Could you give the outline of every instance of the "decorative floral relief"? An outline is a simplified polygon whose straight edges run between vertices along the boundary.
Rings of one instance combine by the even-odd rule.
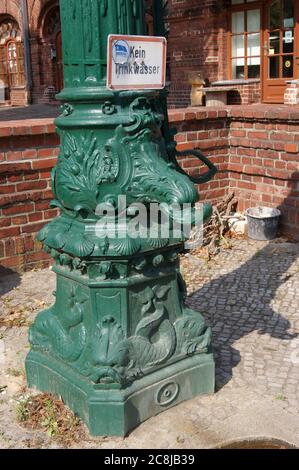
[[[139,97],[131,103],[129,112],[131,121],[130,125],[117,127],[114,135],[104,147],[100,147],[96,138],[92,132],[79,137],[66,132],[62,132],[62,151],[54,177],[53,189],[61,208],[76,213],[94,213],[100,200],[99,196],[105,199],[104,194],[109,195],[111,191],[109,184],[114,183],[113,195],[126,194],[130,201],[151,202],[181,203],[195,202],[198,197],[194,185],[189,181],[188,177],[177,172],[173,166],[167,162],[167,154],[165,144],[161,134],[161,125],[163,116],[154,112],[149,101],[145,98]],[[103,111],[109,114],[114,112],[114,104],[106,102],[103,106]],[[102,185],[107,184],[107,191]]]
[[[140,249],[140,244],[139,240],[131,239],[133,238],[124,238],[126,239],[119,240],[115,240],[113,243],[113,249],[121,256],[131,256],[137,253]]]
[[[118,195],[126,195],[128,205],[138,201],[145,204],[154,203],[180,204],[187,203],[194,203],[198,197],[196,189],[187,176],[180,174],[168,160],[166,146],[161,134],[162,116],[154,111],[150,102],[145,97],[138,97],[130,105],[130,124],[126,126],[120,125],[115,129],[113,137],[107,141],[105,145],[99,145],[95,132],[88,131],[74,134],[66,131],[61,132],[62,143],[61,152],[57,166],[53,173],[53,192],[55,196],[52,206],[59,207],[69,222],[68,226],[55,221],[40,233],[38,239],[54,250],[62,250],[75,257],[84,258],[91,256],[96,251],[97,255],[130,256],[143,251],[159,249],[170,244],[171,240],[165,239],[133,240],[124,233],[123,239],[115,240],[95,238],[92,234],[81,231],[81,227],[73,225],[72,220],[90,218],[94,220],[101,219],[95,212],[100,202],[111,202],[117,210]],[[113,104],[107,101],[104,105],[108,110],[113,109]],[[186,237],[182,232],[182,237],[174,242],[183,242]]]
[[[76,362],[80,357],[86,344],[86,331],[83,320],[83,305],[88,301],[88,297],[83,293],[80,286],[76,287],[72,286],[67,299],[67,304],[63,310],[58,312],[56,305],[50,309],[39,314],[34,324],[30,329],[29,340],[33,348],[41,349],[71,363]]]
[[[130,116],[132,124],[126,127],[124,127],[125,131],[131,134],[139,131],[146,128],[151,129],[160,128],[162,124],[163,115],[158,114],[153,111],[150,103],[147,99],[143,97],[139,97],[132,102],[129,109]]]
[[[89,257],[94,251],[95,245],[87,236],[86,232],[79,232],[73,225],[73,223],[61,223],[60,219],[54,219],[51,223],[45,226],[39,233],[37,237],[38,240],[44,243],[44,245],[51,249],[58,250],[63,250],[67,253],[72,254],[74,257],[83,258]]]
[[[105,280],[106,279],[112,276],[114,269],[113,263],[108,261],[104,261],[100,263],[93,263],[88,266],[88,273],[91,279]]]
[[[68,133],[62,133],[63,142],[62,149],[62,154],[59,160],[55,176],[54,189],[55,195],[66,209],[73,210],[77,213],[94,213],[98,203],[99,187],[101,183],[111,183],[115,181],[118,175],[119,169],[119,164],[117,155],[113,154],[111,147],[108,142],[104,149],[98,149],[97,140],[92,133],[78,139]]]
[[[148,287],[137,296],[141,309],[141,319],[136,327],[134,336],[126,339],[121,327],[113,316],[106,316],[98,326],[90,345],[91,356],[89,376],[95,383],[125,383],[145,374],[148,369],[164,364],[171,358],[202,353],[207,352],[211,339],[211,330],[205,327],[203,318],[197,313],[184,307],[182,317],[172,324],[169,317],[169,313],[165,305],[171,286],[154,286],[153,288]]]
[[[164,247],[168,245],[169,239],[157,238],[149,238],[148,240],[147,238],[147,243],[149,246],[150,247],[154,249],[159,249]]]
[[[102,107],[102,110],[103,114],[110,115],[114,114],[117,111],[115,105],[109,101],[106,101]]]
[[[169,312],[169,301],[168,297],[171,290],[171,285],[156,285],[152,287],[147,287],[136,295],[140,318],[134,330],[134,334],[127,338],[121,326],[113,315],[106,315],[97,325],[95,331],[90,333],[88,339],[85,318],[86,311],[85,304],[89,299],[81,287],[73,285],[69,291],[65,307],[61,302],[61,297],[54,307],[41,313],[37,318],[30,331],[30,342],[33,348],[53,355],[79,368],[81,372],[96,383],[115,383],[124,384],[144,375],[171,360],[179,360],[189,355],[206,353],[209,349],[211,341],[211,329],[206,327],[202,316],[182,305],[182,315],[173,324]],[[109,274],[112,268],[111,263],[106,262],[96,267],[100,270],[94,276]],[[180,293],[183,299],[183,286]]]
[[[66,117],[70,115],[74,112],[74,110],[73,106],[68,103],[66,103],[61,106],[62,117],[63,116],[65,116]]]

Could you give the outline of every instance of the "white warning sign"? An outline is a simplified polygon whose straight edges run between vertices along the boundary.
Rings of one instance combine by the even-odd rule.
[[[161,89],[165,87],[166,75],[166,56],[167,42],[164,37],[136,36],[110,35],[108,38],[108,62],[107,85],[109,89],[119,90],[142,89]]]

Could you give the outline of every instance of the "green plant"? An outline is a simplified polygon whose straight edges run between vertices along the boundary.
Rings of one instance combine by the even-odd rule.
[[[25,428],[32,430],[41,430],[46,433],[50,438],[65,442],[78,442],[83,434],[83,429],[80,420],[69,410],[64,405],[62,401],[57,399],[53,396],[48,394],[42,394],[33,396],[23,395],[18,397],[18,404],[16,412],[17,413],[18,421],[23,424]]]
[[[41,423],[41,424],[49,436],[52,437],[56,436],[58,432],[58,424],[54,417],[47,416]]]
[[[275,396],[276,400],[280,400],[282,401],[286,400],[286,397],[282,394],[284,393],[279,393]]]
[[[29,412],[29,399],[25,399],[27,400],[21,400],[18,404],[16,410],[17,420],[22,423],[28,421],[30,413]]]
[[[45,410],[46,414],[44,419],[41,423],[42,426],[50,437],[53,437],[57,435],[59,430],[58,426],[56,409],[53,402],[50,398],[45,401]]]

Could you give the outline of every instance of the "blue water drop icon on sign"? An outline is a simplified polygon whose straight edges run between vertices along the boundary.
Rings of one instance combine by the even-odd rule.
[[[129,46],[127,42],[123,40],[118,40],[113,43],[112,51],[113,57],[113,59],[116,64],[124,64],[128,63],[130,56],[130,50]]]

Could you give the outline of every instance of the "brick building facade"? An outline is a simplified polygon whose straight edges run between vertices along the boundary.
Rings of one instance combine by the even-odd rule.
[[[171,81],[170,105],[174,107],[184,107],[190,103],[190,86],[188,78],[190,72],[198,72],[207,84],[215,84],[232,88],[229,92],[228,100],[229,104],[278,103],[297,104],[298,98],[299,61],[299,2],[295,0],[214,0],[173,0],[168,2],[167,19],[169,26],[169,54]]]
[[[6,105],[18,106],[34,103],[55,103],[55,96],[63,87],[62,49],[59,0],[0,0],[0,106]],[[152,33],[152,23],[150,15],[148,15],[150,29]]]
[[[22,105],[29,103],[35,103],[50,102],[54,96],[63,86],[61,51],[61,42],[59,4],[59,0],[0,0],[0,73],[1,87],[6,90],[2,94],[2,103],[5,99],[5,104]]]

